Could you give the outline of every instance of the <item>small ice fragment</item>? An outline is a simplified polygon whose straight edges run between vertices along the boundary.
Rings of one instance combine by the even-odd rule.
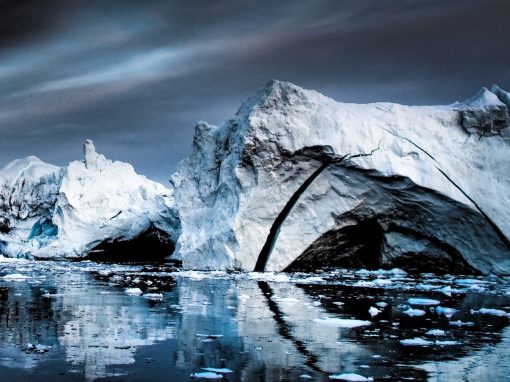
[[[383,308],[387,306],[389,304],[383,301],[380,302],[377,302],[375,305],[381,308]]]
[[[474,285],[482,283],[482,281],[481,280],[471,279],[459,279],[455,281],[455,283],[460,285],[467,286]]]
[[[307,374],[303,374],[299,376],[299,378],[306,379],[312,379],[313,377]]]
[[[440,303],[440,301],[432,299],[424,298],[409,298],[408,301],[409,304],[414,305],[426,306],[433,305],[439,305]]]
[[[21,273],[15,273],[13,274],[8,274],[2,277],[4,280],[9,281],[18,281],[16,282],[24,281],[28,278],[29,278],[28,276],[20,274]]]
[[[434,329],[430,330],[425,333],[426,335],[435,336],[443,336],[445,335],[445,331],[443,330],[437,329]]]
[[[143,295],[143,297],[152,301],[159,301],[163,300],[163,294],[159,293],[147,293]]]
[[[489,308],[482,308],[477,311],[475,310],[471,310],[471,314],[477,314],[475,313],[485,314],[503,317],[509,317],[510,315],[510,314],[502,310]]]
[[[203,370],[216,373],[224,374],[228,373],[232,373],[233,371],[227,368],[216,368],[204,367]]]
[[[429,341],[419,337],[415,337],[417,338],[401,340],[400,343],[405,346],[430,346],[434,344],[432,341]]]
[[[456,311],[456,309],[445,307],[437,306],[435,309],[438,314],[441,314],[448,318],[451,318],[454,314]]]
[[[457,342],[459,341],[448,340],[444,341],[436,340],[435,343],[436,345],[441,346],[452,346],[460,344]]]
[[[366,287],[371,288],[369,287],[373,287],[376,285],[373,282],[369,281],[360,280],[353,284],[354,287]]]
[[[191,378],[202,379],[222,379],[223,377],[223,375],[212,372],[198,372],[190,375]]]
[[[128,295],[139,295],[143,294],[142,290],[139,288],[126,288],[125,291]]]
[[[373,377],[365,377],[361,375],[352,373],[345,373],[343,374],[331,375],[330,374],[329,379],[334,380],[338,380],[356,382],[362,382],[373,381]]]
[[[373,279],[373,283],[377,286],[386,286],[392,284],[392,280],[388,279],[382,279],[378,278],[374,280]]]
[[[39,344],[35,345],[35,350],[40,353],[43,353],[48,352],[51,347],[52,346],[41,345],[43,344]]]
[[[323,319],[315,319],[314,322],[323,325],[332,327],[345,328],[353,328],[357,327],[370,325],[371,323],[370,321],[351,319],[329,318]]]
[[[316,307],[321,305],[322,304],[318,301],[314,301],[312,304],[313,306],[317,306]]]
[[[417,316],[421,316],[425,315],[426,312],[420,309],[416,309],[410,308],[404,311],[403,312],[403,313],[412,317]]]
[[[371,316],[373,317],[379,314],[380,312],[381,314],[381,310],[378,309],[374,307],[370,307],[368,311]]]
[[[461,327],[462,326],[472,326],[476,325],[472,322],[463,322],[459,320],[455,321],[450,322],[450,325],[455,326]]]

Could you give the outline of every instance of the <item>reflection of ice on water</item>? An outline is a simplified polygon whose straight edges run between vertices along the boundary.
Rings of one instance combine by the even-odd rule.
[[[263,284],[252,280],[241,283],[213,280],[203,280],[199,282],[185,278],[178,281],[179,296],[182,318],[178,328],[179,350],[175,357],[177,366],[192,365],[192,370],[196,371],[203,367],[228,367],[242,372],[246,378],[263,373],[271,380],[276,380],[297,365],[307,365],[316,371],[335,372],[344,368],[352,369],[361,352],[371,354],[361,345],[342,339],[342,329],[322,325],[313,319],[329,317],[327,313],[317,306],[303,290],[291,284],[269,283]],[[221,337],[210,339],[207,335],[221,334]]]
[[[84,366],[85,377],[89,380],[110,375],[106,367],[113,365],[127,365],[135,362],[134,356],[138,347],[151,345],[158,341],[162,341],[174,337],[175,329],[173,324],[162,310],[151,310],[147,301],[138,297],[125,295],[120,291],[112,290],[112,294],[100,294],[101,290],[89,285],[87,293],[88,297],[94,299],[94,303],[90,304],[84,299],[83,292],[66,294],[62,300],[64,314],[70,317],[63,327],[59,339],[60,343],[65,347],[67,361],[75,365]]]

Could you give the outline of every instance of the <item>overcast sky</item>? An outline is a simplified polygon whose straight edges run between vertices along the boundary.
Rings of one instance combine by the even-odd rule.
[[[98,0],[0,0],[0,167],[15,158],[34,155],[48,162],[61,165],[82,157],[82,143],[87,138],[93,139],[98,150],[111,158],[132,163],[138,172],[165,183],[189,149],[195,122],[202,120],[218,124],[233,115],[244,99],[251,95],[269,79],[286,80],[345,102],[391,101],[408,104],[429,104],[450,103],[470,97],[481,87],[495,83],[510,89],[510,0],[318,0],[277,0],[265,1],[243,0],[146,0],[142,1]]]

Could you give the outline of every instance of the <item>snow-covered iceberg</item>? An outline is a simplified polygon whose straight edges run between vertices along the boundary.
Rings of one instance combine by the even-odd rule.
[[[153,258],[159,247],[165,257],[171,254],[179,233],[180,227],[173,196],[173,191],[136,173],[130,164],[109,160],[96,152],[93,142],[87,139],[84,146],[84,160],[71,163],[62,169],[42,162],[34,157],[14,161],[0,171],[0,218],[5,221],[0,238],[2,253],[12,256],[25,256],[41,258],[98,256],[101,252],[117,256],[112,260],[124,260],[133,251],[139,251],[137,258]]]
[[[191,154],[181,164],[172,181],[182,226],[176,253],[185,268],[200,269],[285,270],[311,270],[326,266],[383,267],[400,267],[420,271],[510,273],[510,170],[509,94],[498,88],[483,89],[474,99],[446,106],[404,106],[387,102],[364,105],[339,103],[316,92],[305,90],[288,83],[270,81],[257,95],[244,103],[235,116],[219,128],[201,121],[196,127]]]

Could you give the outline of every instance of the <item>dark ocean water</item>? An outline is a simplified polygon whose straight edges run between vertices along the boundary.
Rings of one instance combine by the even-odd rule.
[[[510,380],[510,279],[493,277],[463,277],[424,275],[412,277],[400,271],[383,272],[345,271],[317,274],[228,274],[221,272],[176,272],[170,266],[110,265],[91,263],[0,261],[0,381],[188,381],[195,377],[215,376],[228,381],[323,381],[342,374],[352,374],[376,380],[497,381]]]

